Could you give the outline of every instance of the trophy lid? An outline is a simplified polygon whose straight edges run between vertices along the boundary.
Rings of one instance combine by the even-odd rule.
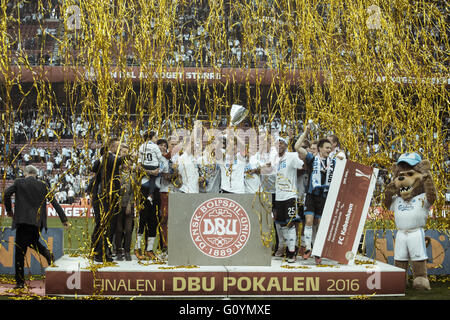
[[[236,125],[243,121],[244,119],[247,115],[248,114],[248,110],[241,105],[235,104],[233,104],[231,109],[230,116],[231,125],[235,126]]]

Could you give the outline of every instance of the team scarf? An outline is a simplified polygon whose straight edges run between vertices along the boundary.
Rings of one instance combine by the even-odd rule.
[[[318,154],[314,159],[312,167],[311,180],[312,191],[316,193],[320,191],[327,192],[329,188],[332,178],[336,160],[328,156],[326,163],[322,160]],[[322,178],[322,171],[326,171],[326,177],[324,186],[321,182]]]

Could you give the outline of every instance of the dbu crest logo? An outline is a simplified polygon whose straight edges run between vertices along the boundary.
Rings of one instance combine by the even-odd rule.
[[[227,198],[213,198],[204,202],[195,210],[190,223],[190,233],[192,240],[197,248],[206,255],[215,258],[225,258],[230,257],[239,252],[246,244],[250,235],[250,220],[244,208],[236,202]]]

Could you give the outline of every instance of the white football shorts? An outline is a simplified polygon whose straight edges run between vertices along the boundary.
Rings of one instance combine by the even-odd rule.
[[[398,261],[406,261],[410,260],[415,261],[427,260],[428,259],[426,251],[425,238],[425,234],[423,228],[418,228],[413,230],[398,230],[395,241],[394,250],[394,259]]]

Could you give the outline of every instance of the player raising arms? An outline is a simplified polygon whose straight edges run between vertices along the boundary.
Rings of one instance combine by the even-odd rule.
[[[278,140],[278,150],[279,158],[276,166],[277,170],[275,188],[275,197],[274,206],[275,222],[287,245],[287,256],[289,264],[295,262],[296,258],[296,247],[297,239],[296,224],[300,221],[297,210],[297,169],[302,169],[303,163],[297,152],[288,152],[288,144],[286,140],[280,137]]]

